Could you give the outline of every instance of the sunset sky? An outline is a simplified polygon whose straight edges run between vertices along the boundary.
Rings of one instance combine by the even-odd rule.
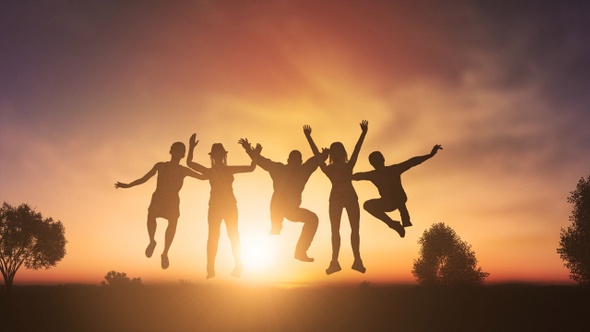
[[[417,240],[433,224],[441,221],[452,227],[462,239],[472,245],[483,271],[491,273],[488,282],[569,282],[568,273],[557,253],[560,229],[568,226],[571,206],[566,200],[580,178],[590,175],[590,3],[554,1],[552,6],[531,1],[296,1],[2,1],[0,9],[0,200],[15,206],[24,203],[65,224],[67,243],[65,258],[50,270],[31,271],[20,268],[15,283],[99,283],[111,269],[142,278],[144,283],[189,281],[195,283],[266,283],[415,282],[410,270],[420,248]],[[308,254],[317,260],[312,264],[293,260],[293,251],[302,226],[285,220],[281,236],[270,236],[269,203],[273,185],[268,173],[259,168],[252,173],[235,175],[234,192],[237,198],[245,268],[241,280],[229,277],[233,264],[229,241],[223,226],[215,279],[206,281],[205,257],[209,182],[187,178],[180,193],[181,211],[176,237],[170,251],[170,268],[162,271],[159,258],[164,242],[165,219],[158,222],[156,254],[149,260],[143,253],[148,242],[145,220],[156,179],[130,189],[114,189],[115,181],[130,182],[144,175],[156,162],[169,160],[169,145],[198,133],[195,161],[208,166],[210,146],[219,141],[227,149],[229,165],[246,165],[251,161],[237,142],[242,136],[263,146],[263,156],[285,163],[290,150],[299,148],[305,158],[312,156],[301,127],[308,123],[320,148],[341,140],[350,155],[361,132],[359,122],[369,120],[369,130],[354,171],[369,171],[368,154],[379,149],[389,165],[429,152],[436,143],[445,148],[433,158],[402,175],[413,225],[404,239],[362,210],[361,215],[361,251],[367,271],[364,275],[353,270],[347,217],[342,220],[341,272],[328,276],[324,273],[331,256],[328,211],[329,179],[319,170],[312,175],[304,191],[302,206],[319,214],[319,229]],[[354,183],[361,203],[378,195],[371,183]]]

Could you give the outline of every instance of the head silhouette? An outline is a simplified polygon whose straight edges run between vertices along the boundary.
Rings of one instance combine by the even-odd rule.
[[[186,147],[184,143],[180,142],[176,142],[172,144],[169,152],[174,159],[182,159],[185,155],[186,151]]]
[[[225,165],[227,162],[227,151],[226,151],[221,143],[214,143],[211,148],[211,152],[209,153],[211,160],[211,164],[214,165]]]
[[[330,145],[329,152],[329,161],[331,164],[334,163],[344,163],[348,161],[348,158],[347,153],[344,146],[341,142],[335,142]]]
[[[377,151],[373,151],[369,156],[369,161],[372,166],[376,169],[383,168],[384,166],[385,160],[381,152]]]
[[[302,163],[302,156],[301,152],[297,150],[294,150],[290,152],[288,159],[288,165],[300,166]]]

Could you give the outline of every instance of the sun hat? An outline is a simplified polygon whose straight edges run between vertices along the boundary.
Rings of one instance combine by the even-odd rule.
[[[210,151],[209,155],[222,154],[226,154],[227,152],[221,143],[214,143],[211,148],[211,153]]]

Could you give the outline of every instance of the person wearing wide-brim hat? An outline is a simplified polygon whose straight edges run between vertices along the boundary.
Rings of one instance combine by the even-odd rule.
[[[209,168],[193,161],[194,148],[197,146],[196,133],[190,137],[189,144],[189,151],[187,157],[187,166],[206,175],[209,179],[211,188],[208,213],[207,267],[207,279],[211,278],[215,276],[215,262],[220,234],[221,222],[225,221],[227,231],[231,244],[235,262],[235,266],[231,274],[233,277],[239,277],[242,271],[241,248],[240,238],[238,230],[238,215],[237,204],[232,185],[234,180],[234,174],[239,173],[252,172],[256,166],[253,161],[250,165],[236,166],[227,166],[227,152],[221,143],[214,143],[209,154],[211,161],[211,167]]]

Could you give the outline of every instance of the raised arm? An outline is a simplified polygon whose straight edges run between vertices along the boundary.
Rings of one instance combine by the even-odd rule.
[[[276,162],[273,161],[267,158],[266,158],[259,154],[254,154],[250,157],[252,157],[252,159],[255,163],[257,165],[264,169],[264,170],[269,171],[275,167],[276,166],[280,165],[280,163]]]
[[[158,163],[153,166],[153,168],[142,177],[132,182],[127,184],[128,183],[116,182],[115,185],[114,185],[116,189],[119,188],[129,188],[144,183],[156,174],[160,163]]]
[[[259,166],[268,172],[275,164],[279,164],[261,156],[262,145],[258,144],[257,143],[256,148],[252,148],[251,144],[247,138],[241,138],[238,142],[245,150],[252,160],[252,163]]]
[[[442,146],[440,145],[435,145],[432,149],[430,153],[426,155],[414,157],[400,164],[399,164],[403,170],[404,171],[408,170],[408,169],[420,164],[425,161],[431,158],[436,154],[438,150],[442,150]]]
[[[253,154],[255,150],[253,149],[251,144],[248,140],[247,138],[241,138],[238,140],[238,144],[240,144],[244,149],[247,154],[252,158],[252,154]],[[262,148],[259,143],[257,146],[257,149],[260,145],[260,151]]]
[[[363,143],[365,137],[368,130],[368,121],[366,120],[362,120],[360,124],[361,130],[362,131],[360,136],[356,144],[353,152],[349,161],[350,165],[354,166],[355,165]]]
[[[258,143],[255,149],[253,149],[247,139],[241,139],[237,142],[245,149],[246,153],[250,156],[252,160],[250,165],[246,166],[247,165],[239,166],[228,166],[232,173],[243,173],[252,172],[256,167],[256,163],[252,157],[251,154],[255,155],[259,155],[263,147]]]
[[[309,144],[314,155],[319,155],[320,153],[316,145],[311,136],[312,129],[311,128],[309,125],[304,125],[303,128],[304,134]]]
[[[196,139],[196,134],[192,134],[189,141],[189,149],[186,162],[187,166],[196,171],[204,174],[208,173],[209,169],[206,167],[198,163],[192,161],[193,158],[194,150],[199,141],[197,140]]]
[[[325,161],[327,158],[329,151],[330,150],[324,149],[320,152],[311,136],[312,128],[308,125],[304,125],[303,129],[304,133],[305,136],[311,148],[314,155],[315,156],[320,158],[318,161],[320,167],[324,173],[326,172],[326,168]]]
[[[325,161],[328,157],[329,151],[328,149],[323,148],[321,152],[321,153],[318,154],[311,157],[305,161],[302,165],[302,167],[306,173],[310,174],[314,172],[317,168],[319,165],[324,172],[325,174]]]

